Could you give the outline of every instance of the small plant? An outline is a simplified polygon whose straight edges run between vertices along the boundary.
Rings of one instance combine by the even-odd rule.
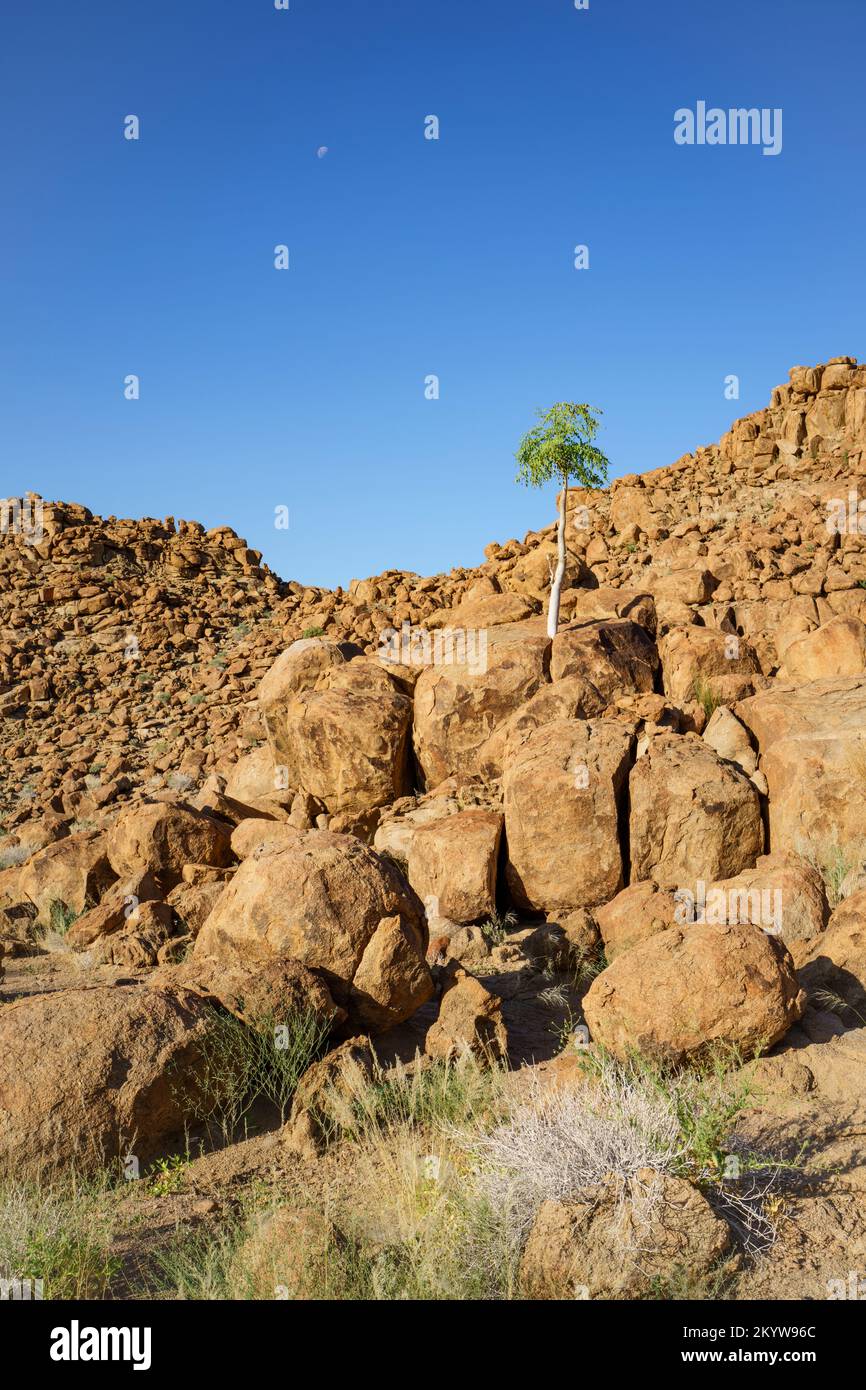
[[[866,1018],[861,1011],[846,1001],[842,996],[835,992],[827,989],[821,989],[812,994],[811,999],[822,1008],[834,1013],[844,1020],[849,1014],[856,1018],[860,1026],[866,1026]]]
[[[155,1271],[166,1295],[183,1300],[233,1300],[241,1296],[233,1285],[231,1273],[238,1251],[246,1236],[245,1224],[236,1217],[222,1223],[218,1232],[183,1230],[154,1256]]]
[[[176,1154],[171,1156],[158,1159],[153,1165],[148,1175],[151,1179],[151,1190],[155,1196],[161,1197],[175,1193],[181,1189],[189,1166],[188,1160],[180,1155]]]
[[[50,903],[49,912],[49,930],[58,936],[65,937],[71,927],[76,921],[80,915],[76,910],[59,900],[54,900]]]
[[[696,702],[701,705],[708,720],[723,703],[720,697],[710,683],[704,679],[699,677],[693,682],[693,695]]]
[[[387,1074],[378,1072],[371,1083],[354,1089],[351,1120],[345,1115],[344,1132],[356,1138],[386,1129],[407,1128],[427,1134],[444,1126],[459,1125],[504,1111],[503,1074],[501,1069],[484,1067],[468,1050],[452,1060],[409,1072],[401,1068]]]
[[[498,910],[494,910],[492,914],[481,924],[482,935],[489,946],[494,947],[503,944],[507,937],[508,933],[516,927],[519,919],[514,912],[508,912],[502,915]]]
[[[573,1011],[569,1003],[565,1005],[566,1010],[564,1018],[559,1022],[552,1022],[549,1028],[549,1032],[556,1040],[558,1053],[563,1053],[569,1045],[581,1020]]]
[[[558,982],[540,991],[537,997],[539,1002],[552,1009],[564,1009],[568,1007],[568,986],[563,982]]]
[[[32,849],[25,845],[12,845],[8,847],[0,846],[0,870],[19,866],[31,857]]]
[[[796,843],[796,851],[819,872],[824,882],[827,900],[832,911],[843,899],[842,889],[846,879],[853,870],[863,865],[866,860],[866,849],[863,842],[841,844],[836,837],[817,840],[801,836]]]
[[[316,638],[324,635],[324,628],[314,625],[305,628],[301,635],[302,639],[307,639]]]

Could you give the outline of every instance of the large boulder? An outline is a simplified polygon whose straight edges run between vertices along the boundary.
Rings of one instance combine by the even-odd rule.
[[[746,729],[727,706],[720,706],[713,711],[702,733],[702,738],[723,760],[735,763],[753,782],[759,791],[766,793],[766,781],[758,771],[758,759]]]
[[[503,820],[499,812],[469,809],[419,827],[413,833],[408,856],[408,880],[424,903],[435,900],[435,915],[462,924],[474,922],[491,915],[495,909],[498,854]]]
[[[522,621],[533,616],[533,607],[525,599],[514,593],[488,593],[463,600],[456,608],[437,611],[425,618],[425,625],[433,631],[445,627],[479,629]]]
[[[141,873],[130,879],[116,881],[103,895],[97,905],[84,912],[66,932],[66,942],[73,950],[85,949],[99,939],[122,929],[135,914],[140,904],[160,899],[160,890],[149,874]]]
[[[644,628],[635,622],[624,620],[598,622],[569,626],[559,631],[552,644],[550,671],[554,682],[570,676],[581,676],[592,684],[609,703],[622,694],[631,692],[642,693],[653,691],[659,662],[655,644]]]
[[[409,733],[413,705],[388,672],[377,662],[359,659],[347,662],[334,656],[340,649],[316,646],[298,653],[292,648],[277,661],[283,664],[278,681],[270,671],[260,686],[259,699],[273,759],[287,787],[310,796],[330,813],[361,817],[409,792]],[[315,659],[316,682],[296,688],[305,668],[303,659]],[[331,653],[323,670],[319,670],[323,652]]]
[[[832,619],[817,629],[791,642],[785,650],[782,676],[790,682],[800,684],[820,680],[866,674],[866,625],[859,618],[840,616]]]
[[[623,1060],[634,1050],[657,1061],[680,1063],[700,1057],[717,1044],[736,1046],[744,1056],[772,1046],[802,1015],[807,998],[797,983],[790,954],[780,939],[752,926],[692,924],[663,931],[622,954],[597,977],[584,999],[584,1014],[593,1039]]]
[[[363,1027],[370,1033],[384,1032],[402,1022],[432,996],[433,985],[429,967],[419,949],[418,930],[397,913],[380,921],[366,945],[353,978],[349,998],[349,1010],[351,1021]]]
[[[424,961],[429,939],[423,906],[394,864],[380,857],[354,837],[319,831],[299,832],[270,847],[266,842],[245,859],[221,895],[195,941],[194,959],[208,958],[227,966],[275,956],[289,957],[321,973],[337,1002],[348,1007],[351,1019],[380,1029],[408,1018],[432,993],[432,981]]]
[[[220,867],[227,867],[232,861],[231,841],[232,827],[225,822],[183,804],[154,802],[132,805],[122,812],[109,831],[108,856],[113,870],[118,877],[124,878],[147,872],[166,893],[181,881],[184,865],[191,863]]]
[[[256,693],[259,708],[266,725],[273,714],[279,720],[279,711],[296,696],[315,687],[321,679],[343,668],[349,659],[345,644],[339,644],[325,638],[307,638],[295,641],[277,658],[260,682]]]
[[[618,588],[602,585],[592,589],[577,588],[563,591],[561,603],[561,614],[573,622],[613,621],[619,619],[626,619],[638,623],[653,635],[656,629],[656,613],[653,598],[645,589]]]
[[[437,791],[431,794],[403,799],[384,811],[381,816],[373,838],[373,848],[378,852],[396,860],[405,871],[407,865],[413,839],[416,832],[420,827],[458,813],[462,808],[457,798],[443,791]]]
[[[645,577],[658,607],[661,602],[671,602],[689,606],[701,605],[708,602],[716,585],[713,575],[707,570],[694,567],[689,567],[675,570],[666,574],[651,573]]]
[[[612,1174],[600,1187],[581,1190],[564,1201],[552,1199],[542,1203],[524,1248],[519,1271],[523,1296],[533,1300],[634,1299],[649,1296],[657,1285],[686,1276],[693,1281],[708,1273],[733,1244],[730,1228],[713,1210],[701,1192],[684,1179],[644,1168],[625,1179]]]
[[[820,851],[830,840],[842,848],[859,845],[863,835],[863,771],[866,760],[866,678],[850,678],[820,681],[796,689],[786,686],[775,687],[737,704],[734,712],[749,731],[760,753],[760,769],[765,776],[769,790],[769,849],[799,852]]]
[[[486,656],[474,665],[450,663],[427,666],[421,673],[415,689],[414,720],[414,743],[416,755],[428,786],[436,786],[452,775],[466,776],[480,772],[479,751],[490,735],[545,684],[550,643],[541,626],[528,622],[513,632],[510,626],[494,629],[487,636]]]
[[[520,907],[552,912],[590,906],[610,900],[623,884],[623,868],[619,837],[620,802],[626,785],[632,737],[619,723],[601,720],[579,721],[557,720],[536,730],[516,753],[504,776],[504,796],[508,853],[507,882],[513,898]]]
[[[724,702],[750,692],[750,677],[761,672],[757,652],[746,639],[716,629],[690,625],[672,626],[659,641],[659,653],[662,668],[664,692],[675,703],[681,706],[698,698],[703,688]]]
[[[36,925],[46,927],[54,925],[55,904],[61,905],[77,916],[96,903],[118,876],[109,858],[105,834],[97,832],[82,832],[57,841],[36,852],[19,870],[7,871],[16,876],[16,901],[30,901],[37,908]]]
[[[0,1166],[20,1172],[31,1166],[64,1164],[87,1170],[113,1163],[130,1151],[143,1163],[149,1161],[172,1136],[180,1136],[189,1120],[188,1098],[194,1093],[201,1044],[214,1015],[204,1000],[187,990],[119,984],[68,989],[24,998],[0,1008]]]
[[[749,779],[735,766],[722,760],[696,735],[679,736],[662,734],[652,739],[645,754],[637,760],[629,778],[631,881],[654,880],[666,888],[689,888],[697,881],[730,877],[753,865],[765,846],[759,795]]]

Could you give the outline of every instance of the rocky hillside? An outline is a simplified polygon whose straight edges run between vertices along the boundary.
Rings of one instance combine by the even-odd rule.
[[[345,1063],[371,1077],[411,1056],[419,1074],[460,1057],[568,1076],[569,1051],[686,1070],[721,1049],[740,1066],[759,1055],[762,1081],[808,1128],[858,1123],[866,1045],[866,518],[861,531],[858,492],[866,467],[866,367],[842,357],[815,368],[795,368],[767,407],[671,467],[568,496],[568,572],[558,635],[550,640],[543,617],[555,548],[554,527],[486,548],[483,565],[429,578],[392,570],[332,592],[278,580],[228,528],[96,517],[78,505],[44,504],[41,536],[6,533],[0,546],[0,642],[5,836],[0,843],[0,941],[6,966],[0,1073],[0,1160],[110,1161],[130,1138],[142,1162],[162,1154],[193,1111],[168,1081],[180,1071],[196,1094],[214,1079],[201,1059],[216,1016],[249,1028],[310,1013],[331,1049],[305,1076],[278,1128],[282,1150],[300,1164],[317,1162],[351,1126],[329,1109]],[[559,1297],[582,1222],[546,1203],[521,1229],[525,1286]],[[700,1216],[706,1270],[735,1246],[748,1263],[757,1251],[730,1192]],[[801,1260],[807,1287],[834,1247],[824,1225]],[[866,1251],[866,1230],[844,1183],[833,1196]],[[750,1186],[734,1194],[766,1234],[768,1219]],[[686,1173],[696,1198],[713,1184],[701,1164]],[[685,1180],[658,1157],[659,1182]],[[853,1175],[866,1171],[854,1150],[843,1157]]]
[[[206,533],[198,522],[100,519],[80,505],[44,505],[44,538],[36,545],[10,529],[0,537],[0,708],[3,754],[0,803],[8,830],[46,810],[80,821],[137,787],[188,787],[262,737],[254,701],[257,684],[283,648],[312,629],[372,652],[388,629],[453,621],[479,629],[541,613],[548,592],[554,528],[486,547],[484,565],[427,578],[394,570],[331,592],[280,581],[227,526]],[[625,611],[605,590],[638,590],[653,596],[659,629],[690,624],[740,634],[756,649],[764,675],[776,675],[787,642],[839,615],[863,618],[866,605],[866,549],[862,533],[832,534],[826,527],[828,498],[846,500],[866,468],[866,368],[844,357],[823,366],[792,369],[790,384],[774,390],[769,408],[737,422],[719,444],[697,450],[666,469],[619,479],[605,493],[571,495],[573,528],[569,533],[570,571],[562,616]]]

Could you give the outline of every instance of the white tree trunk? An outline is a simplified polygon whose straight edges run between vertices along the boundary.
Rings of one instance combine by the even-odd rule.
[[[561,590],[566,568],[566,540],[565,536],[566,524],[568,485],[566,480],[561,491],[559,509],[557,533],[557,564],[552,581],[548,612],[547,634],[552,638],[556,636],[558,629]]]

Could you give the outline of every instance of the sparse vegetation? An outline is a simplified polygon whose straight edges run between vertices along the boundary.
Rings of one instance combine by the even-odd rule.
[[[508,933],[517,927],[519,919],[514,912],[501,913],[495,910],[481,925],[481,930],[484,938],[491,947],[499,946],[506,940]]]
[[[7,846],[0,844],[0,871],[23,864],[31,855],[32,851],[27,845],[11,845]]]
[[[693,682],[693,695],[696,702],[701,705],[708,721],[716,709],[722,705],[723,701],[709,681],[699,677]]]
[[[797,852],[818,871],[824,882],[828,903],[832,911],[842,900],[844,882],[853,869],[866,865],[866,841],[841,843],[836,835],[819,839],[802,837],[797,841]]]
[[[177,1154],[158,1159],[152,1167],[149,1174],[151,1190],[155,1196],[163,1196],[171,1194],[180,1190],[189,1166],[189,1160],[182,1155]]]
[[[81,914],[65,903],[59,900],[55,900],[50,903],[49,914],[49,931],[56,936],[65,937],[71,927]]]
[[[120,1265],[111,1248],[113,1226],[106,1178],[84,1182],[72,1176],[61,1182],[9,1180],[0,1184],[0,1278],[42,1280],[45,1299],[96,1299],[104,1296]]]
[[[282,1123],[285,1119],[300,1077],[322,1051],[331,1027],[311,1011],[290,1012],[283,1018],[267,1013],[247,1023],[229,1013],[214,1011],[213,1021],[201,1048],[201,1059],[195,1092],[189,1101],[191,1115],[196,1121],[217,1125],[227,1140],[235,1135],[257,1101],[264,1100],[274,1106]],[[184,1078],[178,1078],[177,1089],[185,1091]]]

